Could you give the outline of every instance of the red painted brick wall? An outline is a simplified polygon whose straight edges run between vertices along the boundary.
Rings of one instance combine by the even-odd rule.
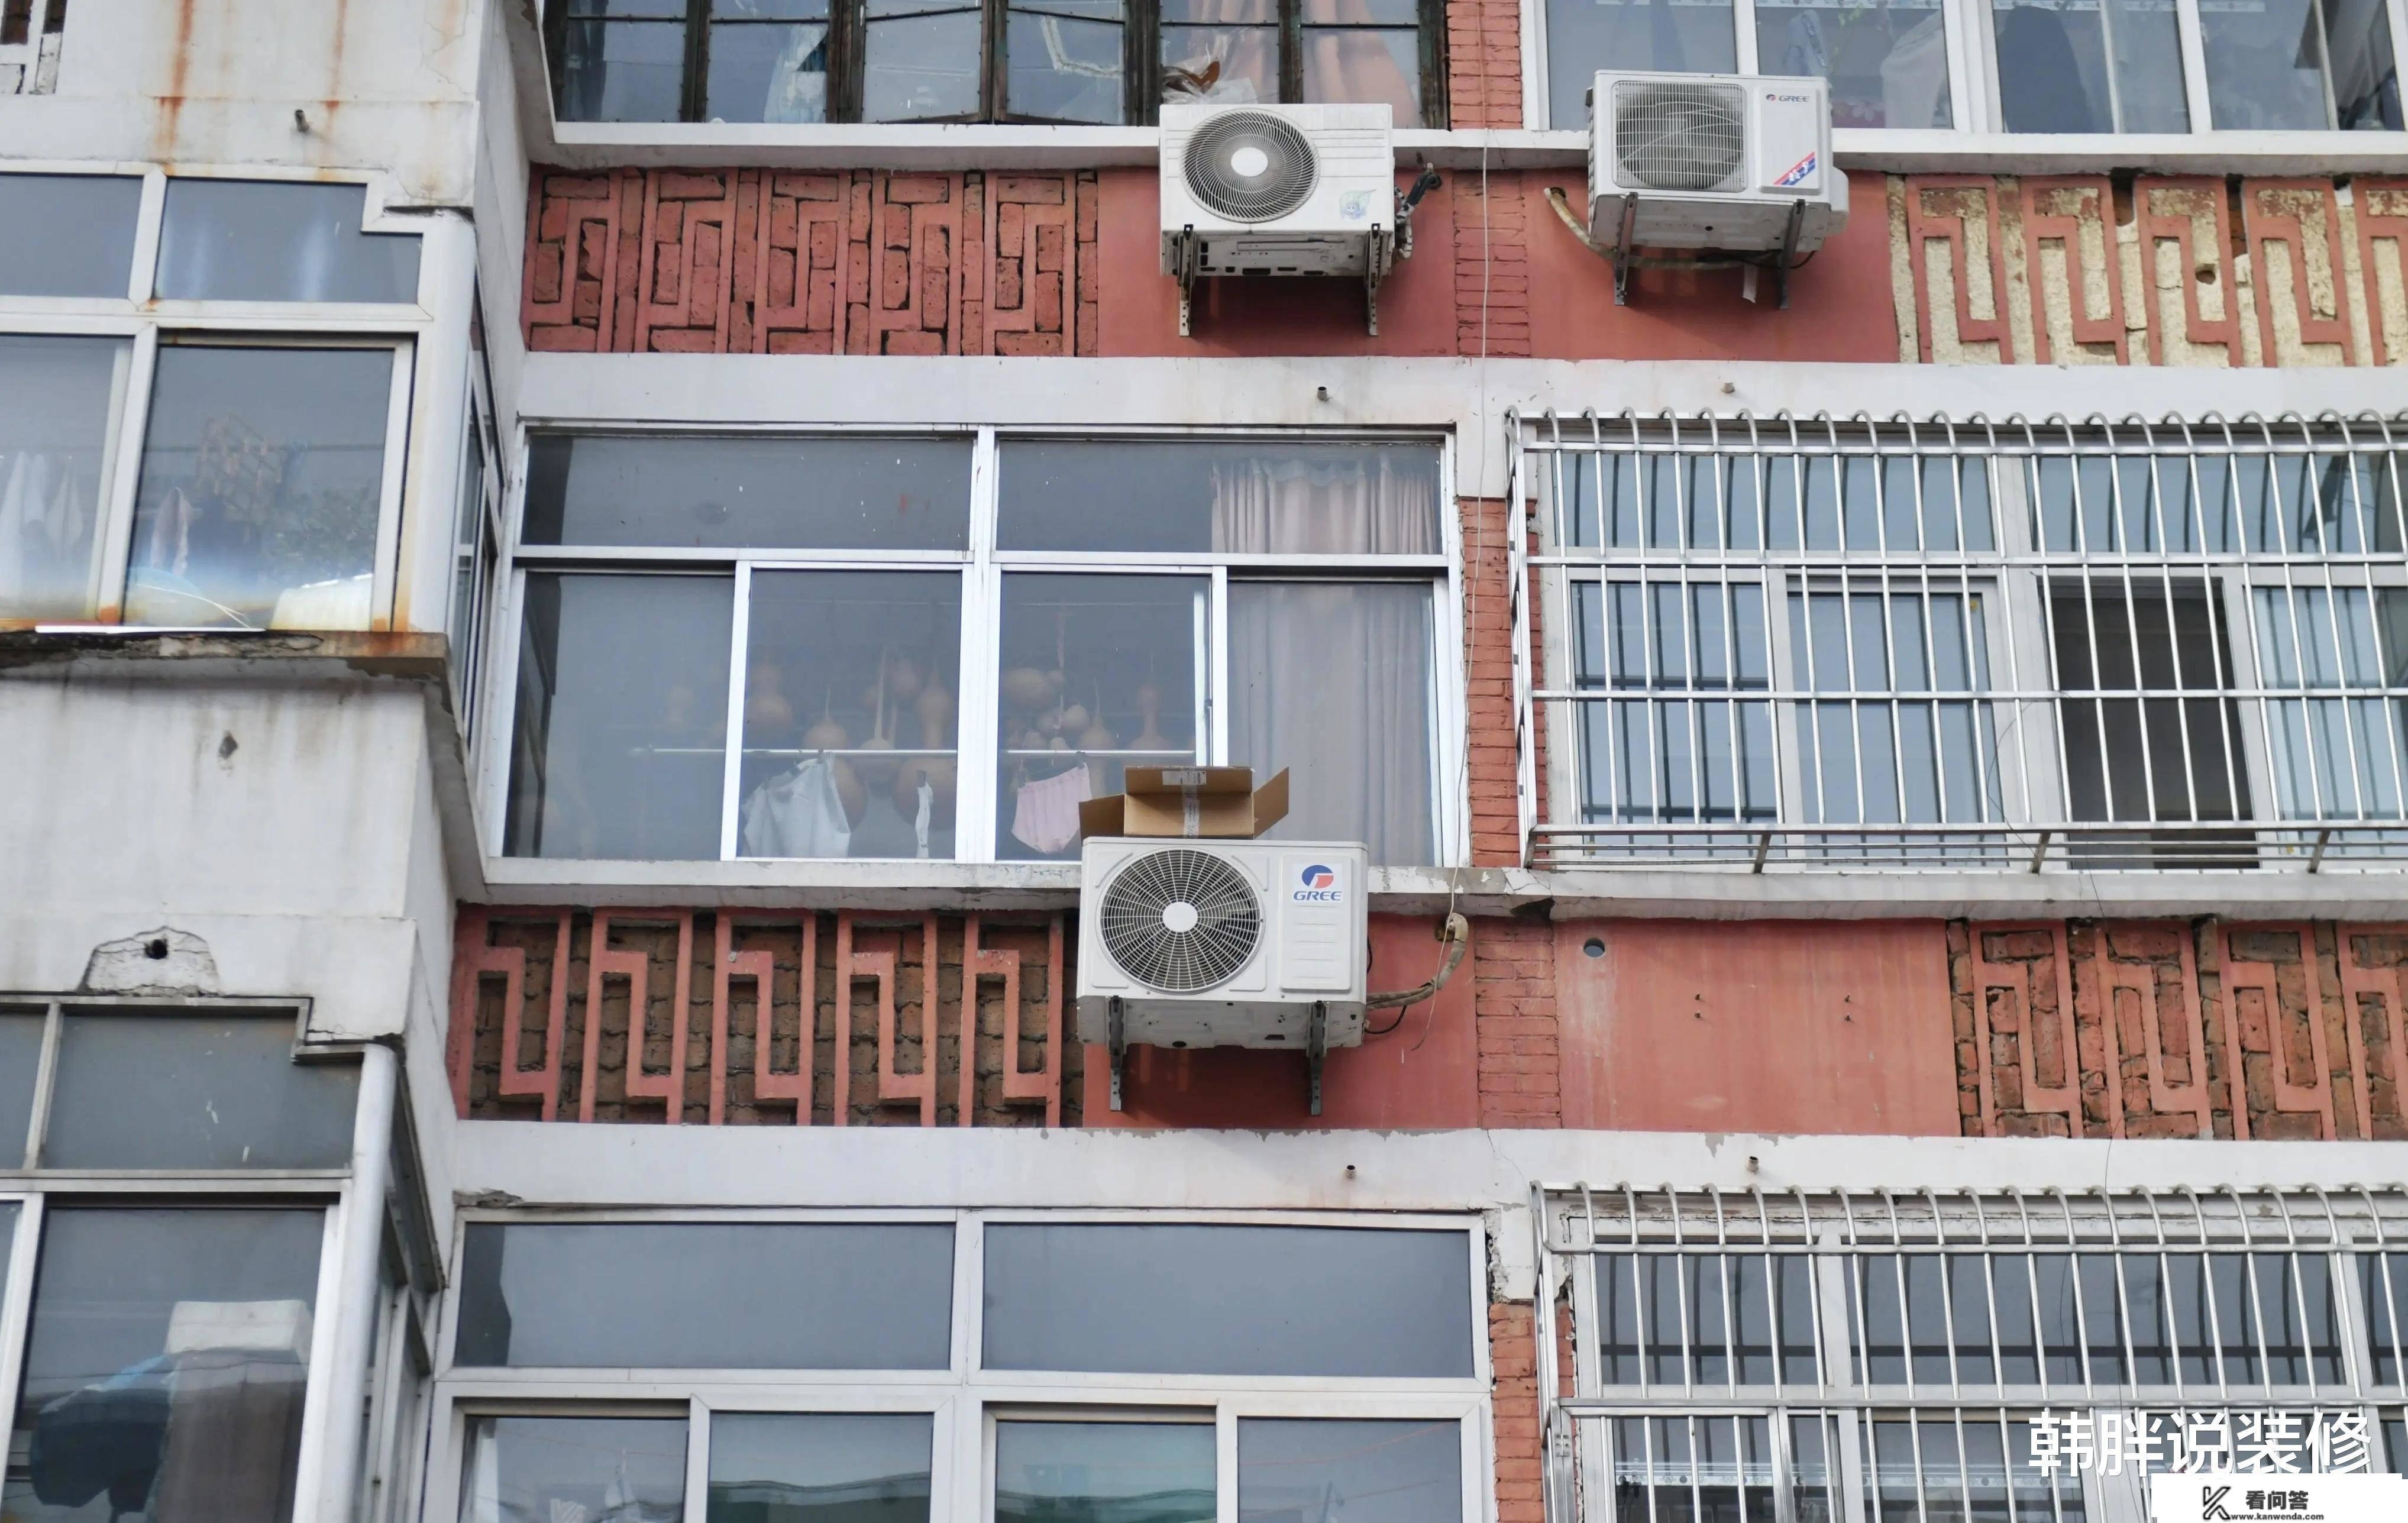
[[[1519,866],[1521,859],[1517,740],[1511,633],[1511,533],[1506,504],[1500,499],[1462,499],[1459,505],[1465,590],[1464,618],[1469,812],[1472,862],[1481,866]],[[1542,812],[1544,805],[1544,715],[1533,719]],[[1538,611],[1535,598],[1531,605],[1534,664],[1538,657]]]
[[[1492,919],[1479,922],[1469,962],[1476,1003],[1481,1126],[1487,1127],[1556,1127],[1564,1124],[1554,925],[1544,920]]]
[[[1446,9],[1449,122],[1454,128],[1519,128],[1523,123],[1520,12],[1513,0],[1450,0]]]

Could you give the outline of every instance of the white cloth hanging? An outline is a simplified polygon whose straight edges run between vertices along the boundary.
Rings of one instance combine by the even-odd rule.
[[[824,756],[813,756],[757,787],[746,800],[741,824],[742,847],[746,855],[772,857],[838,858],[849,855],[851,828],[837,789],[832,766]]]

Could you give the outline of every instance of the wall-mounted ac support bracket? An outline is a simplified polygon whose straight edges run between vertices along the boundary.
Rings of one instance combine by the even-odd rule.
[[[1622,203],[1618,237],[1612,257],[1614,284],[1614,302],[1616,306],[1627,306],[1629,277],[1638,261],[1633,245],[1639,197],[1633,194],[1625,197]]]
[[[1797,246],[1800,237],[1807,204],[1802,198],[1792,202],[1785,223],[1783,245],[1773,270],[1777,309],[1785,309],[1789,307],[1788,276],[1796,261]]]
[[[1308,1068],[1309,1114],[1318,1117],[1323,1112],[1323,1072],[1327,1042],[1327,1009],[1326,1001],[1315,1001],[1308,1025],[1306,1050]]]
[[[1181,338],[1192,337],[1194,294],[1201,276],[1202,242],[1191,225],[1173,235],[1172,254],[1173,272],[1180,291],[1178,333]],[[1378,287],[1390,271],[1400,250],[1397,233],[1376,223],[1369,229],[1364,278],[1368,333],[1375,337],[1378,333]]]
[[[1120,997],[1114,996],[1110,999],[1108,1007],[1108,1046],[1110,1069],[1110,1109],[1116,1114],[1123,1111],[1123,1079],[1125,1050],[1124,1002]]]
[[[1183,228],[1174,238],[1174,271],[1180,289],[1178,333],[1181,338],[1191,337],[1193,296],[1200,261],[1200,243],[1191,224]]]
[[[1378,312],[1378,287],[1388,272],[1394,257],[1395,237],[1389,230],[1375,224],[1370,231],[1365,275],[1365,288],[1368,334],[1375,337],[1379,334]]]

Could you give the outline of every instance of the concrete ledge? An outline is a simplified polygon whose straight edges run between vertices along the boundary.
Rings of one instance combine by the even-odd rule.
[[[334,632],[167,629],[102,625],[47,625],[33,629],[0,630],[0,672],[107,666],[124,673],[145,663],[173,663],[178,680],[189,680],[195,666],[229,669],[295,663],[305,666],[336,666],[362,675],[430,681],[442,687],[448,658],[448,638],[441,633]]]

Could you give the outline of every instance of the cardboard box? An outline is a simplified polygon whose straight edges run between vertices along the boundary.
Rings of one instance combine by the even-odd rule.
[[[1250,767],[1131,767],[1125,769],[1125,793],[1089,799],[1079,806],[1082,837],[1135,837],[1253,839],[1283,819],[1288,811],[1288,771],[1283,769],[1257,790]]]

